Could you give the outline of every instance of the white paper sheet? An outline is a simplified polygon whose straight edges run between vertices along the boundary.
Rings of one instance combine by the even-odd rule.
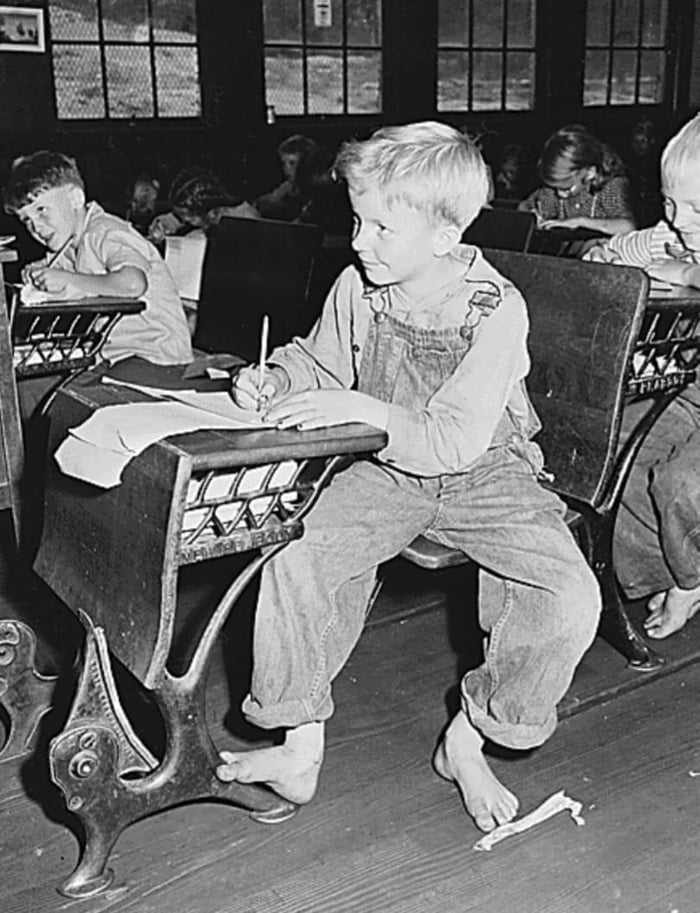
[[[510,836],[526,831],[562,811],[568,811],[575,823],[580,826],[586,824],[582,816],[581,818],[582,803],[567,796],[563,790],[551,796],[535,809],[523,817],[499,826],[479,839],[474,845],[474,849],[478,851],[490,851],[494,845]]]
[[[166,240],[165,255],[164,259],[174,279],[180,297],[196,302],[199,301],[203,262],[206,249],[207,239],[203,231],[196,230],[184,236],[168,236]]]
[[[104,488],[109,488],[119,484],[123,470],[133,458],[155,442],[171,435],[206,429],[230,429],[239,430],[265,426],[259,414],[238,409],[225,392],[220,394],[203,394],[208,397],[224,397],[230,405],[217,401],[218,412],[210,408],[204,409],[170,398],[161,398],[157,402],[120,404],[103,407],[97,410],[82,424],[70,430],[68,435],[55,452],[56,461],[63,472]],[[202,394],[191,394],[196,397]]]

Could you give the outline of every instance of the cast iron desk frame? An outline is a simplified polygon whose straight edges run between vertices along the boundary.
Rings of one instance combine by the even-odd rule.
[[[374,452],[386,445],[385,433],[364,425],[349,425],[312,432],[267,430],[205,431],[171,437],[150,447],[125,468],[121,485],[105,491],[49,468],[42,540],[34,569],[85,624],[87,636],[79,683],[68,721],[50,745],[50,773],[84,828],[85,839],[79,864],[60,890],[70,897],[83,897],[102,891],[113,879],[106,862],[119,834],[132,822],[166,808],[200,799],[222,800],[249,811],[257,820],[275,822],[294,814],[295,806],[264,789],[217,780],[218,754],[207,728],[204,700],[209,661],[220,630],[245,587],[286,543],[303,535],[302,519],[341,460],[349,455]],[[176,615],[178,569],[182,565],[245,551],[254,553],[209,616],[184,673],[176,676],[167,666]],[[131,725],[115,684],[110,654],[114,655],[154,698],[165,725],[164,755],[157,759]],[[82,384],[59,392],[51,409],[52,453],[69,428],[83,421],[97,406],[137,400],[143,395],[121,388]]]

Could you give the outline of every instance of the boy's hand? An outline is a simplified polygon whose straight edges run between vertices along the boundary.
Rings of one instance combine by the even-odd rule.
[[[338,390],[314,390],[293,394],[285,398],[268,409],[266,419],[281,428],[297,428],[303,430],[317,429],[352,422],[363,422],[385,430],[388,422],[388,405],[382,401],[370,396],[356,391]]]
[[[231,397],[238,406],[245,409],[257,411],[265,411],[270,403],[277,397],[286,390],[288,385],[286,375],[280,368],[272,367],[266,369],[264,386],[259,390],[260,368],[256,365],[244,368],[234,378],[231,391]]]
[[[26,269],[25,273],[28,280],[34,287],[52,295],[60,295],[64,297],[70,297],[70,291],[71,281],[75,274],[61,269],[45,267],[30,267]]]
[[[651,277],[675,285],[700,287],[700,268],[695,264],[675,259],[664,259],[651,262],[644,268],[645,272]]]
[[[158,215],[153,219],[148,228],[148,239],[155,243],[159,243],[167,236],[172,235],[179,231],[183,224],[179,218],[173,212],[169,212]]]
[[[623,265],[618,255],[613,252],[607,247],[598,243],[594,243],[591,247],[587,248],[584,255],[582,255],[583,259],[588,262],[592,262]]]

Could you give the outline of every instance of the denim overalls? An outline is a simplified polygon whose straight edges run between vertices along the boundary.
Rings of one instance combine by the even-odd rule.
[[[479,621],[488,638],[484,664],[463,677],[463,709],[485,737],[516,749],[541,744],[556,727],[556,705],[570,684],[575,667],[594,637],[600,608],[597,583],[563,521],[561,501],[536,482],[542,455],[506,412],[495,433],[491,448],[464,473],[429,477],[412,476],[380,460],[360,460],[334,478],[306,519],[304,536],[281,551],[263,570],[255,624],[253,683],[242,708],[248,719],[263,728],[292,727],[329,718],[333,711],[331,682],[344,666],[362,632],[379,565],[393,558],[420,533],[462,550],[480,566]],[[468,353],[476,324],[487,318],[493,302],[465,289],[465,320],[461,327],[430,331],[398,320],[381,307],[376,308],[360,359],[358,389],[375,397],[412,408],[422,408]]]

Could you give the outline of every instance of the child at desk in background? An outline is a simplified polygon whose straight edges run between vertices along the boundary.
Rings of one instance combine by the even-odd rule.
[[[536,213],[539,228],[591,229],[608,235],[633,230],[635,225],[629,185],[621,158],[606,145],[597,140],[583,125],[564,126],[552,135],[545,144],[537,166],[544,185],[531,193],[517,208]]]
[[[650,596],[645,627],[650,637],[663,638],[677,631],[700,609],[700,383],[696,380],[674,399],[652,426],[634,462],[622,500],[615,531],[614,550],[615,567],[620,582],[630,599]],[[653,227],[602,240],[583,257],[587,260],[642,267],[652,278],[671,284],[700,288],[700,115],[694,117],[667,143],[661,158],[661,183],[666,217]],[[644,402],[627,407],[624,416],[626,427],[633,428],[646,406]]]
[[[433,761],[436,773],[456,784],[468,812],[485,832],[515,817],[517,797],[495,777],[481,750],[486,738],[518,750],[542,744],[556,728],[556,706],[570,684],[576,666],[595,635],[600,606],[597,583],[564,522],[562,501],[538,483],[543,456],[532,438],[539,426],[523,384],[529,368],[527,307],[518,291],[487,263],[478,249],[460,243],[461,235],[488,199],[489,175],[474,142],[446,124],[427,122],[378,130],[369,140],[346,142],[336,161],[337,172],[347,181],[355,225],[353,244],[364,273],[350,265],[338,278],[312,332],[272,352],[259,394],[260,368],[248,366],[235,379],[232,394],[238,405],[252,407],[262,395],[267,420],[282,428],[310,429],[362,421],[387,430],[388,444],[376,459],[360,460],[336,476],[305,520],[305,535],[275,556],[263,569],[256,619],[252,684],[243,709],[248,720],[264,728],[285,728],[284,744],[247,752],[222,752],[221,780],[265,783],[291,802],[308,803],[315,793],[324,753],[325,723],[333,713],[332,684],[360,637],[380,564],[394,557],[420,533],[462,550],[480,566],[479,621],[491,638],[483,665],[467,673],[462,683],[462,706],[440,739]]]
[[[171,211],[157,216],[148,228],[148,238],[155,243],[160,243],[167,236],[189,233],[198,230],[205,233],[219,222],[222,217],[259,218],[260,214],[252,204],[228,191],[218,177],[208,169],[196,166],[182,170],[172,182],[168,196]]]
[[[104,359],[115,361],[135,355],[157,364],[188,364],[193,358],[188,326],[182,305],[167,267],[155,248],[124,220],[107,213],[95,201],[87,204],[83,180],[75,162],[64,154],[41,151],[14,161],[4,195],[5,210],[16,215],[32,236],[48,249],[47,257],[24,267],[23,278],[47,300],[68,300],[96,296],[110,296],[142,299],[146,306],[142,313],[123,317],[114,328],[102,350]]]

